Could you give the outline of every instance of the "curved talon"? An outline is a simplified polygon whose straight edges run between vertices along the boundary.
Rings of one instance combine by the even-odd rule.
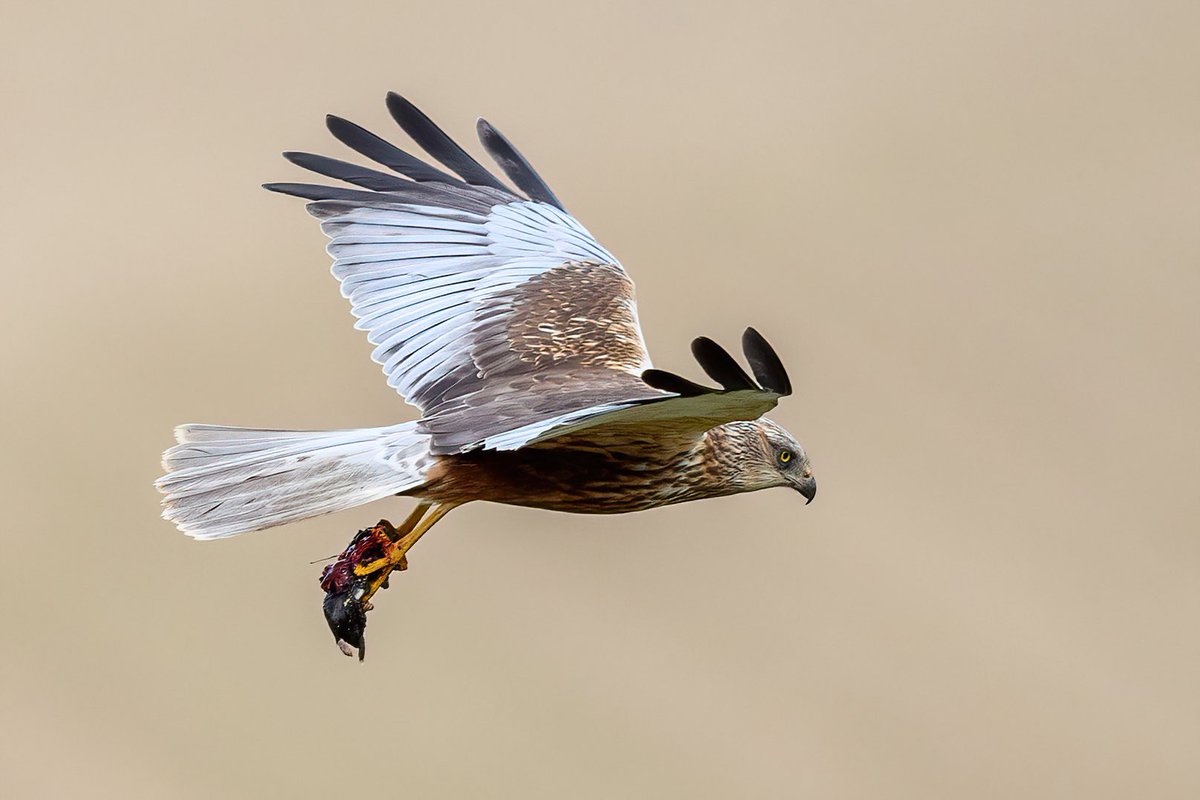
[[[373,577],[368,581],[366,590],[359,602],[366,604],[375,593],[381,588],[386,588],[390,574],[396,567],[392,564],[378,570]]]
[[[363,577],[394,565],[395,561],[391,556],[387,556],[375,560],[366,564],[357,564],[353,565],[353,572],[356,576]]]

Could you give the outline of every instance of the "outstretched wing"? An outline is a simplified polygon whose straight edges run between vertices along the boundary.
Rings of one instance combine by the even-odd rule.
[[[331,240],[327,248],[342,289],[392,387],[422,411],[421,429],[431,434],[434,453],[453,453],[478,448],[511,449],[568,435],[632,425],[707,427],[735,419],[753,419],[774,405],[779,394],[733,378],[729,364],[742,371],[720,348],[697,339],[697,358],[724,389],[718,392],[652,369],[638,321],[633,284],[617,260],[575,220],[524,157],[489,123],[478,121],[480,141],[523,195],[500,181],[408,101],[393,92],[386,100],[391,115],[416,143],[454,174],[430,165],[343,118],[327,117],[328,128],[343,144],[392,171],[388,173],[311,153],[284,153],[294,164],[360,188],[288,183],[266,184],[267,189],[310,199],[309,208]]]
[[[485,120],[477,125],[483,144],[526,197],[505,186],[409,102],[390,93],[387,106],[398,123],[422,147],[458,176],[428,165],[347,120],[329,116],[328,129],[346,145],[397,173],[391,174],[308,153],[285,153],[292,163],[362,188],[352,189],[307,184],[269,183],[266,188],[312,200],[308,207],[330,239],[333,269],[358,321],[356,327],[366,331],[391,386],[428,417],[437,416],[451,402],[526,391],[551,392],[555,381],[572,384],[547,411],[540,402],[536,413],[559,413],[590,404],[608,392],[662,395],[643,384],[638,376],[651,365],[637,318],[633,283],[615,258],[566,212],[554,194],[517,150]],[[461,429],[454,438],[468,444],[481,438]]]

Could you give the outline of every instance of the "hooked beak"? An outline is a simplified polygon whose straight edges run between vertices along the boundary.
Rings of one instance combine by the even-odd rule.
[[[799,493],[803,495],[806,499],[806,505],[812,502],[816,495],[816,483],[815,478],[810,476],[796,483],[795,487]]]

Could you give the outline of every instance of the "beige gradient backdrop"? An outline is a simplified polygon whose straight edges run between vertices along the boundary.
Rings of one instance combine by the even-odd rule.
[[[3,641],[0,662],[0,795],[7,797],[242,797],[601,798],[1190,798],[1200,796],[1200,465],[1195,415],[1200,399],[1200,66],[1197,3],[835,3],[645,8],[642,4],[348,2],[262,5],[10,4],[0,28],[3,264]],[[686,343],[702,332],[728,342],[754,323],[782,350],[799,390],[775,415],[810,448],[822,490],[812,507],[781,491],[614,518],[584,518],[484,505],[455,511],[420,547],[370,619],[370,658],[361,666],[337,654],[320,614],[316,559],[337,551],[356,528],[408,509],[400,500],[221,543],[195,544],[160,520],[152,483],[172,425],[188,420],[305,428],[386,424],[411,413],[386,387],[329,274],[323,238],[298,201],[261,192],[258,182],[299,178],[278,151],[343,152],[321,126],[330,111],[390,133],[383,94],[401,89],[464,141],[482,113],[518,142],[581,220],[621,258],[637,281],[644,326],[658,365],[696,375]]]

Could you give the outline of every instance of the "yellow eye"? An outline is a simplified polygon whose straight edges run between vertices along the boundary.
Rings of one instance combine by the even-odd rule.
[[[790,462],[793,457],[791,451],[784,450],[780,452],[778,457],[781,463],[786,463]]]

